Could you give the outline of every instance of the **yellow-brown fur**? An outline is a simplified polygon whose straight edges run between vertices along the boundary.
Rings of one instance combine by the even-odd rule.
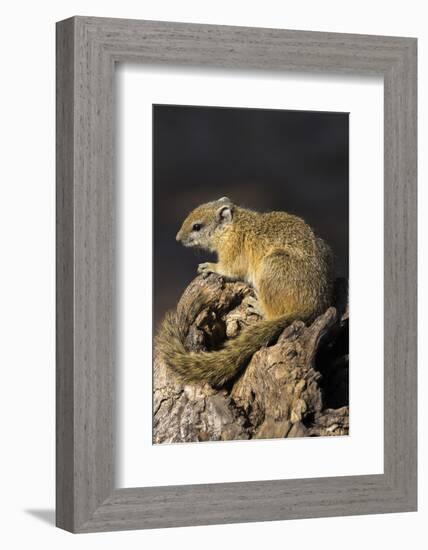
[[[312,230],[302,219],[284,212],[259,213],[236,206],[227,197],[221,199],[201,205],[191,212],[185,220],[176,238],[186,246],[196,246],[217,253],[218,263],[202,263],[197,270],[201,273],[216,273],[227,278],[243,280],[254,287],[264,320],[245,330],[236,338],[227,342],[221,350],[212,352],[190,353],[184,350],[182,328],[173,314],[167,314],[158,336],[158,346],[167,364],[187,382],[209,382],[218,386],[236,376],[258,348],[278,336],[282,329],[295,320],[311,321],[330,305],[332,281],[330,248],[323,241],[315,236]]]

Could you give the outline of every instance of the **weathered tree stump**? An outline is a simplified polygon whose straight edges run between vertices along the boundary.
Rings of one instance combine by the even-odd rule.
[[[348,391],[348,314],[345,306],[347,293],[343,279],[336,282],[335,307],[331,307],[308,327],[302,321],[296,321],[286,328],[274,344],[258,349],[239,378],[223,388],[213,388],[209,384],[199,385],[183,384],[161,360],[159,352],[155,348],[154,371],[154,416],[153,443],[165,443],[287,437],[348,435],[349,426]],[[190,351],[219,349],[226,339],[234,338],[244,327],[258,322],[261,318],[254,307],[255,296],[251,287],[241,282],[230,282],[212,273],[209,277],[198,276],[186,289],[177,307],[177,314],[186,320],[188,327],[186,346]],[[191,307],[202,290],[206,301],[202,311],[193,312]]]

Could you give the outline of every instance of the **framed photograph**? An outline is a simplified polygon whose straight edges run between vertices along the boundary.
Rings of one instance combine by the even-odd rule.
[[[416,245],[416,38],[405,38],[82,17],[74,17],[57,23],[57,526],[74,533],[410,511],[417,508]]]

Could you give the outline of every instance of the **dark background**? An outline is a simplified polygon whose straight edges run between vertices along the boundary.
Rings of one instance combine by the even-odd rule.
[[[210,253],[186,249],[175,241],[175,235],[189,212],[199,204],[227,196],[236,204],[259,211],[281,210],[301,216],[332,247],[335,257],[336,275],[348,277],[348,163],[349,129],[347,113],[154,105],[153,110],[154,258],[154,322],[155,328],[167,309],[174,308],[182,292],[195,276],[198,263],[210,260]]]

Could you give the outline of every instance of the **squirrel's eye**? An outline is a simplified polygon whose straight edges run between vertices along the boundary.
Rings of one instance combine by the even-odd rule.
[[[193,226],[193,230],[195,231],[199,231],[201,229],[202,225],[198,223],[195,223]]]

